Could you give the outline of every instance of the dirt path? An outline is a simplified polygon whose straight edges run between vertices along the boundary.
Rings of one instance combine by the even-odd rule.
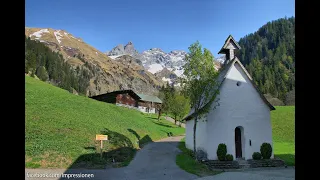
[[[111,180],[190,180],[199,178],[195,175],[188,173],[181,169],[176,165],[176,155],[181,152],[178,148],[178,142],[185,136],[180,136],[176,137],[171,137],[163,139],[162,140],[147,144],[144,148],[138,151],[135,157],[131,163],[127,167],[111,169],[103,170],[76,169],[72,170],[72,169],[65,170],[61,169],[26,169],[26,173],[32,174],[37,173],[64,173],[71,174],[75,173],[90,174],[94,174],[94,178],[86,178],[88,179]],[[27,174],[25,179],[35,179],[40,180],[41,178],[27,178]],[[51,179],[60,179],[58,178],[42,178],[46,180]],[[82,179],[87,179],[85,178],[79,178]]]
[[[165,119],[173,123],[175,123],[174,119],[170,117],[166,116],[165,115]],[[185,124],[183,123],[181,123],[181,127],[185,128]],[[179,122],[177,122],[177,125],[179,125]]]

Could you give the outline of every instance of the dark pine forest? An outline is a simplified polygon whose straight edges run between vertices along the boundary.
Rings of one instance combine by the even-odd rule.
[[[239,40],[239,44],[242,49],[235,53],[244,65],[253,78],[260,91],[265,94],[279,99],[287,105],[294,105],[295,87],[295,17],[283,18],[270,22],[269,22],[260,28],[255,32],[244,37]]]

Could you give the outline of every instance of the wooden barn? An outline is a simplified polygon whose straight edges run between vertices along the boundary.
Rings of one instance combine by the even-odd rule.
[[[137,94],[140,98],[138,102],[138,106],[139,110],[143,112],[154,113],[158,113],[158,109],[157,107],[162,104],[162,101],[156,96],[147,95],[143,94]]]
[[[138,94],[131,90],[122,90],[118,91],[114,91],[109,93],[102,94],[95,96],[89,97],[96,100],[105,102],[115,104],[119,106],[123,106],[136,109],[142,112],[151,113],[157,113],[157,109],[158,110],[157,106],[161,104],[162,102],[158,97],[149,95],[142,94]]]

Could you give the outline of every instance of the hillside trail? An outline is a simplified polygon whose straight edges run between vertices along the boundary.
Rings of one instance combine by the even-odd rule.
[[[168,121],[171,121],[169,122],[175,123],[175,120],[172,118],[168,116],[163,117]],[[185,128],[185,123],[181,123],[181,127]],[[177,125],[179,125],[179,122],[177,122]]]

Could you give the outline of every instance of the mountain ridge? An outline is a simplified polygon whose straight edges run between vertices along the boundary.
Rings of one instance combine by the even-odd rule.
[[[166,52],[159,48],[152,48],[145,50],[140,53],[134,48],[134,45],[130,40],[127,45],[119,44],[109,51],[107,51],[104,53],[110,57],[110,58],[115,59],[121,56],[125,55],[129,55],[141,61],[146,70],[155,75],[164,81],[168,81],[171,83],[175,83],[179,77],[183,76],[183,66],[185,63],[185,56],[187,52],[180,50],[171,50],[170,52]],[[217,71],[221,68],[221,62],[223,62],[224,56],[215,59],[214,62]],[[125,48],[129,44],[130,46],[130,52]]]
[[[55,52],[59,52],[68,63],[75,69],[79,66],[89,66],[89,69],[93,75],[90,80],[90,84],[86,94],[88,96],[96,95],[121,89],[122,88],[129,88],[139,93],[152,94],[156,94],[158,90],[164,83],[163,81],[152,74],[148,72],[144,73],[141,73],[145,68],[133,65],[126,65],[122,62],[118,62],[113,60],[99,50],[84,42],[81,38],[77,38],[67,31],[61,30],[56,30],[52,28],[33,28],[25,27],[25,35],[32,40],[38,41],[48,47]]]

